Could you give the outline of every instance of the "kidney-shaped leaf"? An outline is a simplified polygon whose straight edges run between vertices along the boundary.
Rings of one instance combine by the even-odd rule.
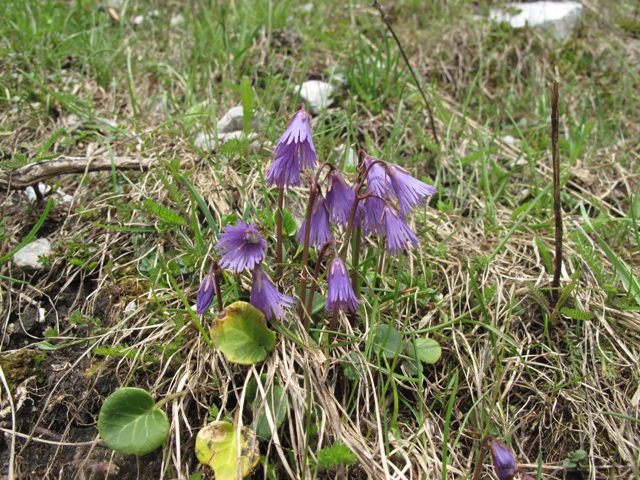
[[[156,408],[152,396],[146,391],[140,388],[126,387],[116,391],[107,398],[101,408],[98,420],[98,430],[101,437],[107,446],[120,453],[142,455],[146,454],[161,446],[169,432],[169,423],[165,413],[161,410]]]
[[[262,312],[248,303],[239,301],[225,308],[223,314],[216,319],[214,325],[210,330],[210,334],[213,345],[224,353],[229,362],[246,365],[254,364],[263,361],[266,357],[267,353],[275,347],[276,339],[276,334],[267,328],[266,320]]]
[[[441,347],[436,340],[429,338],[417,338],[415,341],[415,350],[413,344],[409,344],[407,349],[410,356],[417,359],[426,364],[435,364],[440,359],[442,352]]]
[[[378,355],[382,355],[387,358],[394,358],[401,340],[401,335],[395,328],[389,325],[382,324],[377,327],[374,339],[374,350]]]
[[[249,428],[243,426],[239,433],[230,422],[212,422],[201,430],[196,437],[195,448],[197,458],[203,464],[210,466],[214,471],[216,480],[236,480],[246,477],[258,463],[260,458],[255,435]],[[238,450],[238,440],[240,444]],[[240,450],[240,456],[237,455]]]

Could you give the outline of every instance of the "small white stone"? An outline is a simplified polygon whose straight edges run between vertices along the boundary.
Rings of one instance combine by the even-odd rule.
[[[581,3],[570,1],[565,2],[549,1],[539,1],[530,3],[506,4],[503,8],[491,10],[489,18],[501,22],[507,22],[514,28],[521,28],[527,26],[552,30],[552,34],[553,38],[560,41],[565,40],[570,37],[574,28],[583,15],[583,7]]]
[[[343,168],[347,172],[352,173],[356,171],[357,165],[357,156],[353,148],[349,147],[345,144],[341,144],[334,149],[338,157],[336,164],[339,167]],[[348,147],[348,151],[346,151]]]
[[[75,130],[82,125],[82,121],[78,116],[74,114],[69,114],[65,119],[66,128],[68,132],[71,132]]]
[[[123,0],[107,0],[107,8],[117,8],[115,9],[121,8],[123,4]]]
[[[314,4],[312,3],[305,3],[307,4],[300,5],[299,8],[300,11],[305,13],[309,13],[313,11],[314,9]]]
[[[46,318],[46,311],[45,309],[40,307],[38,310],[38,316],[37,321],[40,323],[44,322]]]
[[[178,14],[171,17],[170,22],[170,26],[175,27],[183,25],[185,23],[185,19],[183,15],[182,14]]]
[[[33,203],[37,200],[37,196],[35,190],[31,185],[25,188],[25,192],[28,202]],[[48,193],[51,189],[51,187],[41,182],[38,185],[38,189],[42,196]]]
[[[132,301],[128,303],[125,307],[125,313],[130,314],[134,313],[136,310],[138,305],[136,300],[132,300]]]
[[[39,270],[44,268],[43,264],[39,261],[39,257],[46,257],[52,254],[52,249],[49,240],[42,238],[44,239],[38,239],[22,248],[17,252],[15,254],[13,258],[13,262],[17,268],[24,270]]]
[[[306,104],[307,108],[311,113],[316,114],[331,105],[332,101],[331,97],[335,88],[326,82],[315,80],[311,80],[303,83],[300,87],[300,96]]]
[[[212,133],[204,132],[199,132],[196,136],[194,143],[195,147],[205,151],[209,152],[214,151],[216,143],[215,138]]]
[[[227,111],[223,117],[219,120],[217,125],[218,133],[221,134],[243,130],[243,106],[236,106]],[[255,112],[252,121],[252,127],[253,131],[258,131],[259,113]]]
[[[134,16],[133,23],[136,25],[140,25],[142,24],[144,20],[144,16],[143,15],[139,15],[135,17]]]
[[[516,140],[513,136],[509,135],[507,135],[500,138],[505,143],[512,146],[515,145],[516,141]]]

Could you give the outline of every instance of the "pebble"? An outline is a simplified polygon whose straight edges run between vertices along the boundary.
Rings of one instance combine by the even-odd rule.
[[[300,87],[300,96],[304,101],[308,110],[313,114],[317,114],[322,110],[330,106],[333,101],[331,97],[335,88],[328,83],[317,80],[311,80],[303,83]]]
[[[505,4],[501,9],[491,9],[489,18],[496,21],[509,23],[513,29],[528,26],[552,31],[552,36],[555,40],[562,41],[570,37],[574,28],[582,17],[583,13],[583,7],[581,3],[570,1],[565,2],[549,1],[538,1],[529,3],[515,3]]]
[[[179,14],[172,16],[170,20],[170,26],[175,27],[181,26],[185,23],[185,19],[183,15],[182,14]]]
[[[47,257],[51,255],[52,251],[50,242],[47,239],[44,238],[38,239],[24,247],[14,254],[13,258],[13,262],[16,267],[22,270],[40,270],[44,268],[44,265],[40,262],[39,257]]]
[[[227,111],[223,117],[218,121],[217,126],[218,133],[221,134],[244,130],[243,129],[243,106],[236,106]],[[259,127],[259,113],[255,111],[252,121],[252,127],[253,131],[258,131]]]

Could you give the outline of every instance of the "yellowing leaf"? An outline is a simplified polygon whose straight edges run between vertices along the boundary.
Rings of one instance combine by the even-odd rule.
[[[263,313],[248,303],[239,301],[232,304],[226,308],[222,315],[218,317],[210,331],[210,335],[213,345],[224,353],[229,362],[246,365],[250,365],[263,361],[266,357],[267,353],[275,347],[276,339],[276,334],[267,328],[267,324]]]
[[[243,427],[239,432],[230,422],[212,422],[198,433],[195,444],[196,456],[201,463],[210,466],[214,471],[216,480],[239,480],[249,475],[252,470],[257,466],[260,457],[255,435],[249,428]]]

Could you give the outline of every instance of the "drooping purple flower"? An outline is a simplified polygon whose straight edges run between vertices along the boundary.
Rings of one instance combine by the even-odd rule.
[[[383,215],[386,232],[386,247],[388,253],[394,255],[407,248],[407,243],[414,247],[418,246],[419,240],[415,234],[399,215],[397,210],[388,204],[385,206]]]
[[[341,309],[345,308],[354,313],[360,302],[358,301],[352,288],[346,264],[340,257],[336,256],[332,260],[329,265],[328,277],[328,290],[326,306],[328,312],[333,313],[335,309]]]
[[[211,305],[216,292],[215,291],[215,287],[214,276],[212,273],[208,273],[203,279],[199,290],[196,297],[196,315],[202,315],[207,311]]]
[[[294,303],[294,299],[279,292],[272,282],[268,274],[259,265],[253,270],[252,288],[250,298],[250,304],[262,311],[267,319],[278,318],[283,318],[285,315],[283,309],[290,308]]]
[[[364,215],[363,230],[365,235],[374,237],[383,233],[384,231],[383,215],[385,204],[383,200],[376,196],[369,196],[364,201]]]
[[[284,134],[280,137],[274,150],[274,161],[267,173],[265,178],[268,183],[282,188],[300,185],[300,171],[306,168],[314,170],[317,160],[317,156],[312,139],[309,114],[302,103],[287,126]]]
[[[254,224],[248,225],[245,221],[239,220],[236,226],[227,225],[220,235],[220,240],[215,247],[219,251],[221,258],[219,263],[221,267],[234,271],[239,273],[246,269],[251,270],[264,259],[266,245],[266,241],[260,234]]]
[[[355,193],[347,184],[338,170],[334,169],[329,173],[326,199],[326,203],[329,209],[331,222],[338,225],[347,226],[355,198]]]
[[[416,206],[423,205],[427,202],[427,198],[437,193],[435,188],[415,178],[407,173],[406,170],[396,165],[387,163],[385,169],[388,174],[391,184],[398,198],[400,214],[404,215]]]
[[[491,454],[496,473],[500,480],[512,480],[515,474],[516,468],[516,462],[513,454],[509,448],[502,442],[496,439],[493,439],[490,445]]]
[[[329,221],[329,210],[322,195],[319,191],[314,199],[312,206],[310,222],[310,230],[309,245],[321,248],[324,244],[332,239],[332,236]],[[307,219],[305,219],[296,237],[299,242],[303,244]]]
[[[363,167],[367,173],[367,191],[376,193],[374,194],[383,199],[392,199],[396,197],[396,195],[390,180],[388,177],[383,164],[386,166],[387,162],[379,163],[373,163],[376,162],[381,162],[378,159],[366,154]]]

